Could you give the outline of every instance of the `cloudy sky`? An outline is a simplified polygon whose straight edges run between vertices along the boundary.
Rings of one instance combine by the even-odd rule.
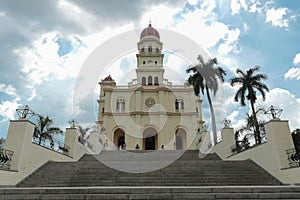
[[[27,104],[37,113],[50,116],[54,120],[54,124],[63,128],[68,126],[68,121],[74,118],[82,125],[92,124],[96,120],[97,108],[96,101],[99,89],[96,82],[90,84],[94,85],[93,91],[80,94],[79,100],[74,103],[74,93],[82,67],[89,56],[96,48],[103,46],[114,37],[128,31],[137,30],[136,41],[132,41],[134,48],[139,38],[139,32],[148,25],[150,19],[154,28],[165,30],[169,30],[183,35],[192,40],[206,50],[210,57],[217,57],[220,65],[227,71],[227,82],[234,74],[236,68],[248,69],[256,65],[262,66],[261,72],[267,74],[269,78],[266,82],[270,90],[264,103],[259,96],[257,104],[266,108],[272,105],[283,108],[282,119],[288,119],[292,130],[300,127],[300,92],[299,88],[300,72],[300,1],[273,0],[203,0],[174,1],[156,0],[149,1],[143,0],[138,1],[126,0],[28,0],[0,0],[0,7],[0,112],[0,137],[6,137],[10,119],[18,119],[15,110],[19,107]],[[219,124],[224,117],[231,119],[233,127],[239,127],[249,110],[249,105],[242,107],[232,99],[236,89],[225,83],[215,99],[216,110]],[[98,81],[110,73],[116,81],[122,84],[133,77],[134,73],[128,73],[135,69],[135,52],[131,51],[121,55],[117,55],[108,66],[101,66],[101,55],[99,59]],[[196,63],[197,54],[194,60],[186,61],[179,55],[171,54],[166,48],[165,65],[169,72],[166,76],[176,84],[181,82],[189,76],[184,72],[190,63]],[[205,121],[209,121],[209,112],[205,96],[203,113]],[[111,42],[111,49],[118,48],[118,44]]]

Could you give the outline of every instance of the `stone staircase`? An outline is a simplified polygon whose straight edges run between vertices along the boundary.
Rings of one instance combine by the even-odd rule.
[[[263,169],[250,160],[242,161],[222,161],[216,154],[200,155],[201,159],[199,159],[198,151],[165,151],[103,151],[98,155],[85,155],[77,162],[49,162],[22,181],[15,188],[0,188],[0,199],[300,199],[300,188],[283,186],[279,181],[268,173]]]

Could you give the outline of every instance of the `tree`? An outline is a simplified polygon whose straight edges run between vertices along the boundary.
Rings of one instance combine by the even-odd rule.
[[[34,136],[35,137],[39,138],[39,144],[41,144],[41,141],[44,139],[49,139],[52,143],[54,134],[61,134],[64,132],[57,127],[51,127],[52,123],[53,123],[52,119],[50,119],[48,115],[46,117],[41,115],[38,115],[38,121],[37,125],[35,129]]]
[[[300,154],[300,129],[298,128],[299,129],[295,129],[292,133],[292,137],[295,148],[296,153],[299,154]]]
[[[2,147],[5,142],[5,139],[4,138],[0,138],[0,147]]]
[[[253,114],[249,115],[247,112],[246,125],[246,126],[241,129],[253,130],[251,129],[255,130],[256,128],[255,124],[256,126],[255,118]],[[257,117],[260,111],[262,111],[265,109],[260,108],[255,112],[257,121],[257,125],[260,127],[264,126],[265,122],[263,121],[258,121]]]
[[[86,137],[87,133],[90,129],[91,128],[84,128],[81,126],[77,126],[79,131],[79,135],[80,133],[78,140],[81,144],[85,145],[86,141]]]
[[[224,82],[226,73],[225,70],[220,67],[216,67],[217,63],[217,59],[216,58],[212,59],[209,59],[208,62],[204,62],[203,58],[200,54],[197,59],[198,59],[199,63],[194,66],[189,67],[186,71],[187,71],[187,73],[193,72],[194,73],[190,76],[188,80],[189,84],[193,85],[195,94],[197,97],[200,93],[200,89],[203,95],[204,95],[205,91],[207,97],[210,109],[211,115],[211,119],[213,136],[213,140],[214,144],[217,144],[217,132],[215,116],[214,109],[210,93],[211,91],[215,96],[218,90],[219,86],[219,82]]]
[[[260,135],[259,126],[256,114],[254,105],[257,99],[256,92],[256,90],[260,92],[263,98],[264,101],[265,99],[265,91],[269,91],[268,87],[260,81],[268,79],[266,78],[268,77],[264,74],[255,74],[260,68],[260,66],[256,66],[253,68],[251,68],[245,72],[238,68],[236,72],[238,76],[231,79],[230,82],[231,82],[231,86],[237,85],[237,84],[242,86],[238,89],[238,90],[234,98],[234,101],[238,102],[240,100],[242,106],[246,106],[245,99],[249,100],[251,105],[254,124],[255,130],[254,128],[254,132],[256,143],[256,144],[260,144],[261,143],[261,139]],[[246,94],[247,91],[247,96]]]

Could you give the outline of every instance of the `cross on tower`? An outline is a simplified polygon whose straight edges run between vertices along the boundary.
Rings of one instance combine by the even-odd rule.
[[[272,116],[270,117],[274,118],[272,119],[279,118],[282,113],[283,110],[272,105],[271,105],[264,114],[267,114]]]
[[[28,115],[30,117],[36,114],[32,111],[28,105],[24,105],[26,106],[23,108],[16,109],[16,111],[19,117],[19,119],[26,119]]]

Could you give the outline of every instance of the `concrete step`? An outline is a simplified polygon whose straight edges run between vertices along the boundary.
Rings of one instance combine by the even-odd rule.
[[[287,199],[300,199],[300,187],[279,187],[273,186],[271,187],[89,187],[67,188],[63,187],[49,188],[0,188],[0,200],[21,199],[61,199],[59,200],[68,199],[107,199],[105,200],[114,199],[130,200],[137,199],[168,199],[172,200],[183,199]]]

